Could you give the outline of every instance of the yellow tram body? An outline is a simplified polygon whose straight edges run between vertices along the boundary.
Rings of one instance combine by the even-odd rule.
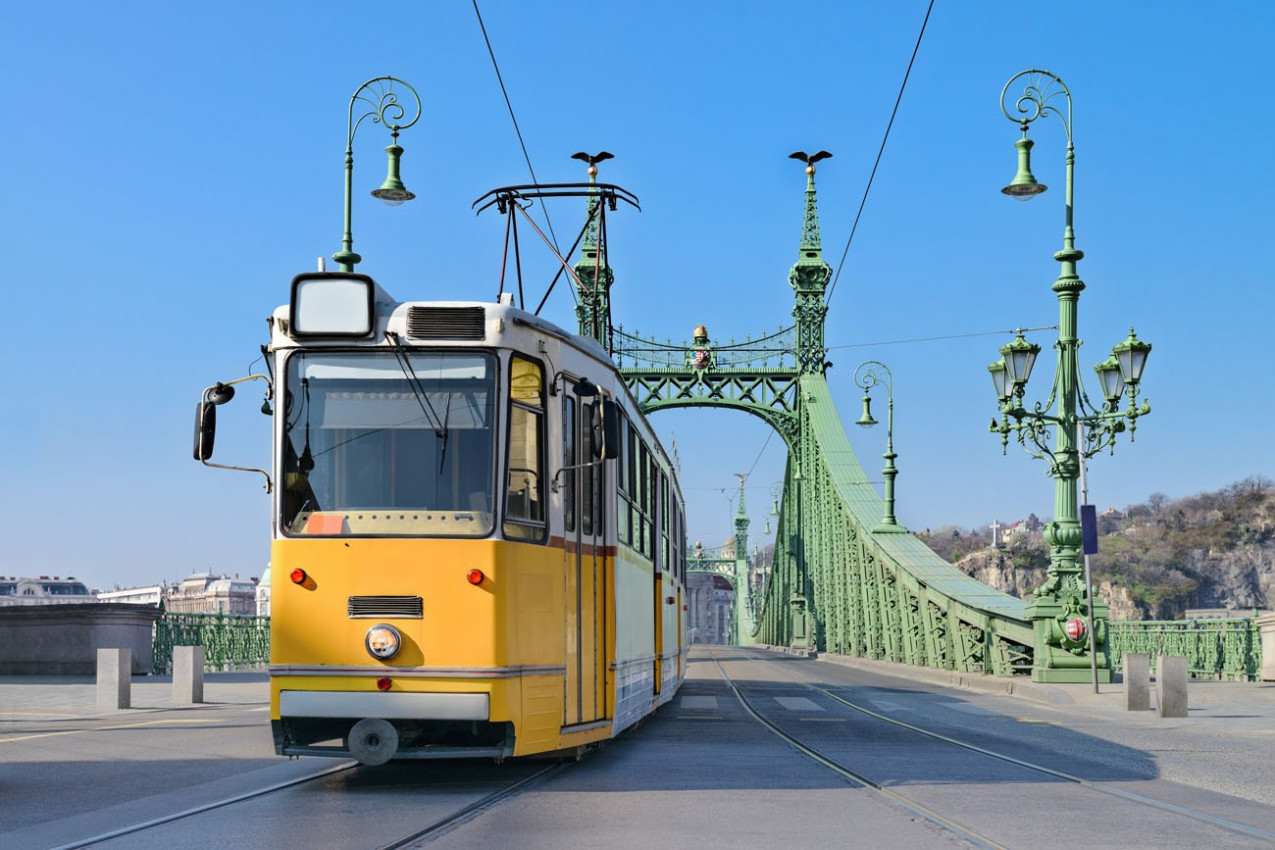
[[[275,393],[274,541],[272,545],[271,714],[277,752],[283,755],[352,755],[371,765],[393,758],[496,757],[572,752],[616,735],[671,698],[684,676],[685,517],[674,469],[605,353],[594,341],[567,333],[509,304],[398,304],[362,275],[309,274],[271,321]],[[350,289],[366,284],[369,316],[348,319]],[[336,293],[337,311],[323,306],[328,289]]]

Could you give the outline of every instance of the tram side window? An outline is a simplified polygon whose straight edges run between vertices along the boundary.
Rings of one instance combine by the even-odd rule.
[[[631,544],[631,477],[628,459],[631,454],[627,439],[628,430],[627,419],[621,411],[619,422],[619,455],[616,466],[618,496],[617,500],[617,535],[620,543]]]
[[[562,487],[564,510],[564,531],[569,532],[575,531],[575,488],[576,476],[571,468],[580,462],[576,459],[576,406],[575,399],[569,395],[563,394],[563,449],[562,466],[569,469],[562,477]]]
[[[676,549],[679,568],[679,577],[684,583],[687,578],[686,549],[686,530],[684,508],[679,504],[675,514],[677,521],[676,531],[674,537],[674,545]]]
[[[670,532],[671,518],[669,514],[669,480],[662,470],[660,476],[660,491],[659,520],[661,531],[662,563],[665,570],[675,573],[674,563],[670,557]]]
[[[592,463],[595,459],[591,456],[587,459],[591,462],[582,468],[580,520],[582,534],[591,536],[600,531],[596,522],[597,488],[599,478],[598,467]],[[586,429],[591,429],[595,410],[595,404],[587,404],[582,407],[582,423]],[[592,441],[584,438],[581,442],[587,446],[591,445]],[[590,452],[586,447],[585,452]]]
[[[640,513],[641,517],[640,524],[639,549],[642,554],[649,558],[653,555],[651,527],[653,486],[650,478],[651,466],[649,451],[645,444],[641,444],[640,452],[639,471],[640,484],[639,493]]]
[[[510,363],[509,453],[504,534],[511,539],[542,541],[546,528],[543,493],[542,468],[542,451],[544,428],[544,405],[543,370],[537,362],[514,355]]]

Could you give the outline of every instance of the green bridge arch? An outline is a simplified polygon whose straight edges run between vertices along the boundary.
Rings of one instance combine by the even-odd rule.
[[[978,582],[943,560],[912,534],[879,530],[884,505],[851,448],[824,375],[826,290],[832,271],[821,255],[813,164],[807,159],[804,222],[797,260],[788,275],[795,297],[792,326],[738,342],[715,343],[701,325],[690,340],[677,344],[629,333],[610,324],[609,291],[614,281],[598,226],[587,224],[581,260],[574,268],[581,333],[593,335],[612,353],[631,393],[646,414],[677,408],[716,407],[760,417],[784,438],[788,451],[774,556],[760,599],[752,599],[746,569],[735,577],[736,619],[740,642],[816,650],[929,667],[1006,676],[1029,673],[1043,681],[1089,672],[1089,655],[1060,646],[1061,618],[1035,612],[1060,610],[1045,587],[1036,592],[1034,605]],[[1099,644],[1099,667],[1109,670],[1105,645]],[[601,205],[590,200],[590,223]],[[1105,623],[1098,623],[1095,634],[1105,635]]]

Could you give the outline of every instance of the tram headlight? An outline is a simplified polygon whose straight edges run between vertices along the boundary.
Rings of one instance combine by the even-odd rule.
[[[369,338],[375,329],[375,298],[376,286],[370,277],[360,274],[336,272],[317,272],[298,275],[293,279],[290,315],[290,333],[294,338],[313,337],[332,337]]]
[[[401,637],[398,631],[393,626],[386,624],[377,624],[368,631],[365,640],[365,646],[369,654],[378,660],[388,660],[397,654],[401,646]]]

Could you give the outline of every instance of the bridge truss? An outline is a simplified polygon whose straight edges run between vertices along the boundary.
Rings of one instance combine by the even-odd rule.
[[[824,318],[831,268],[821,256],[813,162],[807,158],[805,212],[798,258],[788,277],[795,297],[793,325],[738,342],[715,344],[703,326],[681,344],[644,337],[610,324],[609,290],[614,280],[597,227],[587,231],[581,261],[574,267],[581,333],[593,335],[612,353],[631,393],[645,413],[688,407],[717,407],[750,414],[767,422],[784,438],[788,453],[773,561],[760,600],[750,600],[750,592],[736,592],[736,623],[753,625],[740,641],[829,652],[937,668],[1007,676],[1030,671],[1034,678],[1048,680],[1052,668],[1090,666],[1083,648],[1057,646],[1062,624],[1033,623],[1025,601],[988,587],[952,567],[912,534],[878,528],[884,505],[851,449],[825,378]],[[1099,645],[1099,667],[1109,669],[1105,646]],[[736,591],[748,591],[746,568],[742,584],[735,568]],[[590,220],[599,204],[591,200]]]

